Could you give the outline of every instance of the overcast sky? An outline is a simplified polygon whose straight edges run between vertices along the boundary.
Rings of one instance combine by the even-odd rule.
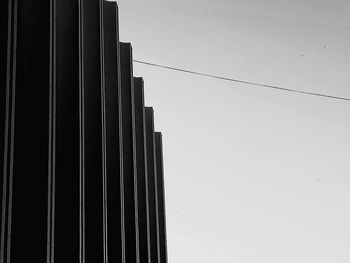
[[[169,263],[234,263],[350,263],[350,102],[290,93],[196,76],[138,64],[134,64],[134,75],[144,77],[146,104],[155,108],[155,127],[163,133]],[[119,0],[121,41],[132,43],[134,59],[217,75],[289,88],[350,98],[350,0],[173,0],[151,1]]]

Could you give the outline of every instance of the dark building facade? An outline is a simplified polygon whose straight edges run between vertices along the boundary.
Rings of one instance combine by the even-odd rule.
[[[144,105],[144,79],[133,76],[132,49],[131,44],[119,42],[117,3],[99,0],[2,0],[0,5],[1,33],[0,62],[0,162],[2,173],[0,189],[2,198],[1,209],[1,232],[0,263],[39,262],[54,263],[68,262],[91,263],[103,262],[138,263],[167,263],[167,258],[162,141],[161,133],[154,131],[153,109]]]

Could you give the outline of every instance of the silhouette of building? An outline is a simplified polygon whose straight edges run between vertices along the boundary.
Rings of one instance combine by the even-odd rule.
[[[0,77],[1,84],[0,105],[0,160],[3,173],[0,186],[2,199],[1,210],[1,263],[36,262],[72,262],[87,263],[108,262],[163,263],[167,261],[162,150],[162,138],[160,133],[154,132],[153,109],[144,106],[143,78],[133,77],[132,50],[130,43],[119,43],[117,3],[97,0],[2,0],[0,6],[1,18]]]

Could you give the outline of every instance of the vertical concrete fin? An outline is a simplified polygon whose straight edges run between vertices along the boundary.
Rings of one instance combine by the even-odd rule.
[[[137,191],[135,181],[135,161],[134,148],[135,142],[134,129],[135,125],[133,124],[134,120],[134,88],[132,62],[132,49],[129,43],[120,43],[121,59],[121,79],[122,123],[123,147],[123,174],[124,196],[124,217],[125,239],[125,258],[126,262],[138,262],[137,243],[137,226],[136,222],[137,216],[137,200],[136,195]]]
[[[55,62],[54,81],[55,85],[54,94],[54,102],[55,120],[53,126],[54,147],[53,152],[54,156],[53,160],[54,174],[53,185],[54,193],[52,202],[53,212],[53,227],[51,257],[51,262],[64,262],[68,258],[73,262],[79,262],[79,226],[80,228],[79,213],[80,202],[79,193],[80,186],[79,175],[79,162],[80,158],[79,149],[80,132],[79,127],[79,36],[79,5],[78,1],[65,0],[55,0],[54,13],[54,50]]]
[[[138,243],[139,245],[140,263],[149,263],[149,257],[148,244],[149,240],[148,217],[148,209],[146,185],[148,184],[146,182],[147,178],[146,153],[145,122],[144,99],[144,84],[142,78],[134,78],[134,90],[135,112],[136,151],[137,169],[137,173],[136,177],[137,179],[138,213],[138,220],[139,238]]]
[[[102,0],[80,0],[80,83],[81,93],[80,102],[81,148],[81,168],[81,226],[82,230],[81,239],[81,263],[100,262],[105,262],[106,258],[105,206],[105,127],[103,109],[104,80],[103,67],[103,9]]]
[[[107,198],[106,202],[107,210],[106,224],[107,228],[107,239],[108,249],[107,253],[109,262],[122,262],[122,240],[121,217],[122,208],[121,203],[122,188],[120,183],[122,155],[120,144],[121,129],[120,120],[120,87],[120,68],[119,56],[117,47],[119,39],[117,15],[117,6],[115,2],[110,2],[104,1],[104,15],[103,19],[104,33],[104,62],[105,84],[105,94],[104,101],[106,129],[106,182]]]
[[[161,263],[167,263],[167,248],[166,225],[166,221],[165,202],[164,177],[163,156],[162,134],[156,131],[155,136],[156,154],[157,176],[158,210],[158,214],[159,218],[158,222],[159,228],[159,254]]]
[[[7,139],[10,145],[7,199],[6,246],[6,262],[22,262],[34,257],[37,261],[46,262],[48,258],[48,243],[50,243],[51,227],[48,217],[51,217],[51,199],[52,159],[53,83],[52,79],[53,61],[51,43],[53,42],[51,32],[51,1],[38,0],[40,1],[11,1],[11,49],[10,53],[11,97],[10,123],[11,137]]]
[[[156,175],[157,175],[155,161],[155,146],[154,123],[154,115],[153,108],[147,106],[145,109],[146,126],[147,160],[147,167],[148,171],[147,176],[148,197],[149,217],[150,244],[151,263],[159,263],[158,248],[158,210],[157,206],[158,202],[157,198]]]

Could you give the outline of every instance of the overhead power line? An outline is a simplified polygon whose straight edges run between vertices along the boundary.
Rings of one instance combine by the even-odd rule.
[[[187,70],[185,69],[172,67],[153,63],[148,62],[139,60],[132,60],[136,63],[162,68],[175,71],[187,73],[201,76],[206,77],[223,80],[233,82],[244,84],[252,85],[256,86],[283,91],[308,95],[322,97],[346,101],[350,101],[350,98],[336,96],[325,94],[318,93],[299,90],[281,87],[272,85],[264,84],[248,81],[225,77],[209,74],[202,73],[194,71]]]

